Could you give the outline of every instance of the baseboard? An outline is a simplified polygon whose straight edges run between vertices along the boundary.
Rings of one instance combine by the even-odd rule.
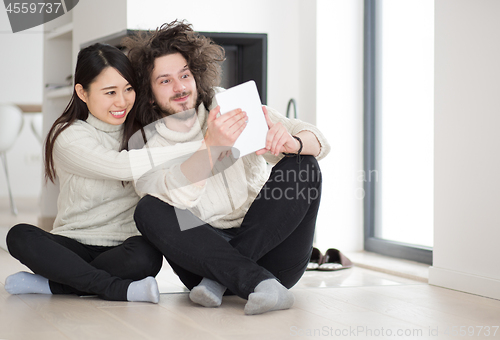
[[[442,287],[464,292],[500,300],[500,280],[494,279],[456,271],[441,268],[431,267],[429,269],[429,284]]]
[[[428,283],[429,265],[415,262],[386,256],[370,252],[362,251],[364,252],[345,252],[345,255],[352,261],[355,266],[406,278],[418,281]]]

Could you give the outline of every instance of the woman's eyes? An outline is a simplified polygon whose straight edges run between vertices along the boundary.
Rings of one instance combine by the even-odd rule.
[[[116,91],[109,91],[104,93],[106,94],[104,95],[112,95],[116,94]],[[129,86],[131,87],[128,87],[124,90],[127,92],[134,91],[133,87]]]

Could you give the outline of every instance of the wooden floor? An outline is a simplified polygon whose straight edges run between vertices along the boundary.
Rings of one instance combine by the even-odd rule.
[[[12,296],[6,292],[3,285],[8,274],[27,269],[14,259],[4,250],[0,249],[0,339],[121,339],[294,339],[298,338],[359,339],[500,339],[500,301],[431,286],[423,282],[403,278],[358,267],[336,272],[306,272],[304,276],[292,290],[297,301],[292,309],[253,316],[244,316],[243,309],[246,301],[237,297],[224,297],[222,306],[218,308],[203,308],[190,302],[187,293],[168,266],[164,267],[157,278],[161,293],[160,304],[104,301],[95,297],[60,296],[31,294]]]

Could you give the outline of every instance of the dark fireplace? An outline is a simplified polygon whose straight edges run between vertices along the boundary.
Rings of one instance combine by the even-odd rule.
[[[225,49],[226,53],[226,61],[222,64],[223,72],[222,87],[228,88],[241,83],[251,80],[255,80],[263,104],[267,104],[267,34],[235,33],[223,33],[201,32],[200,33],[210,38]]]

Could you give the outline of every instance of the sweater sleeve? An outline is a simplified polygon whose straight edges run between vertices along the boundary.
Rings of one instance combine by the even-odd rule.
[[[206,186],[199,186],[190,182],[184,175],[180,168],[180,164],[175,164],[170,166],[162,165],[146,173],[137,181],[135,181],[135,186],[137,194],[142,197],[148,194],[158,198],[167,203],[173,206],[181,209],[185,209],[193,207],[198,203],[205,191]]]
[[[270,118],[273,123],[281,122],[290,134],[295,135],[302,131],[309,131],[315,135],[320,145],[320,153],[315,157],[319,160],[323,159],[330,151],[330,145],[324,136],[318,128],[311,124],[302,121],[297,119],[290,119],[284,116],[274,109],[267,107],[268,113]],[[284,157],[282,154],[278,156],[271,155],[269,152],[263,155],[267,162],[271,164],[276,164],[280,159]]]
[[[63,131],[55,140],[53,152],[54,162],[56,165],[56,170],[61,169],[69,173],[82,177],[93,179],[111,179],[121,181],[130,181],[139,177],[157,164],[163,163],[169,159],[176,146],[171,146],[159,148],[148,148],[137,150],[128,150],[119,151],[103,146],[93,131],[81,126],[75,124]]]
[[[179,143],[172,147],[176,147],[169,160],[153,168],[138,178],[134,182],[137,194],[141,197],[147,194],[154,196],[175,207],[182,209],[191,208],[197,204],[205,190],[206,186],[201,186],[191,182],[183,173],[180,166],[185,161],[198,150],[201,145],[201,141],[195,142]],[[150,149],[153,151],[156,147]]]

